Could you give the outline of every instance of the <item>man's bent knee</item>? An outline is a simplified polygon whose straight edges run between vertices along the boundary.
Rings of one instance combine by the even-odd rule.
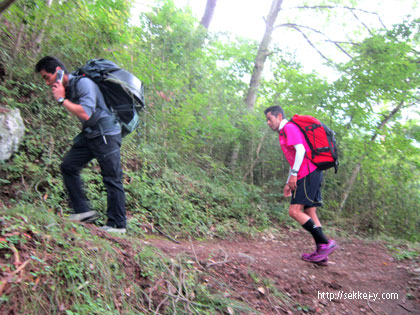
[[[80,171],[80,167],[76,166],[72,164],[67,161],[63,161],[60,166],[61,173],[64,174],[78,174]]]
[[[297,205],[291,205],[289,209],[289,216],[295,219],[298,217],[302,210],[300,209],[302,208]]]
[[[312,214],[316,213],[316,207],[308,207],[310,208],[306,208],[305,207],[304,212],[309,215],[310,214]]]

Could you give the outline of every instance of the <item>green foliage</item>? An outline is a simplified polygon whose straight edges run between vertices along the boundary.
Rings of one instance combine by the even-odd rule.
[[[386,246],[396,260],[414,260],[418,257],[420,256],[420,251],[418,248],[416,249],[406,245],[399,244],[387,244]]]
[[[131,1],[122,0],[53,2],[50,8],[44,0],[16,1],[0,18],[0,105],[21,110],[26,126],[25,140],[10,160],[0,164],[0,251],[3,273],[17,270],[13,263],[15,249],[29,260],[27,277],[20,284],[12,283],[9,292],[0,297],[0,308],[6,311],[12,297],[21,297],[20,313],[112,314],[187,313],[190,305],[198,315],[228,312],[253,313],[247,305],[230,300],[202,283],[200,272],[181,258],[170,259],[135,240],[146,237],[146,228],[174,237],[229,237],[236,233],[251,234],[283,224],[298,226],[288,215],[289,200],[281,196],[289,168],[279,148],[277,134],[267,130],[263,109],[274,104],[283,106],[288,117],[296,113],[317,116],[337,133],[340,158],[339,174],[326,171],[323,192],[324,206],[320,212],[322,220],[330,220],[353,234],[390,235],[414,241],[420,241],[419,148],[418,106],[419,66],[418,60],[419,20],[408,20],[387,31],[378,30],[352,47],[353,59],[337,68],[341,75],[336,82],[327,82],[316,73],[306,74],[296,60],[277,46],[269,57],[271,74],[262,82],[254,113],[245,109],[244,101],[258,46],[255,41],[224,34],[207,33],[188,9],[178,9],[172,0],[155,1],[151,12],[139,14],[136,25],[130,25]],[[60,57],[71,70],[92,58],[109,58],[136,74],[145,84],[147,108],[142,117],[143,128],[125,138],[122,150],[128,221],[128,241],[118,245],[91,232],[96,230],[61,220],[70,213],[60,173],[60,162],[79,129],[79,123],[52,99],[50,90],[33,71],[34,63],[46,54]],[[101,213],[98,224],[105,222],[106,195],[97,163],[92,161],[82,173],[88,195],[94,209]],[[292,303],[270,283],[249,271],[257,286],[263,285],[272,300]],[[393,245],[389,248],[397,259],[417,259],[418,249]],[[360,168],[344,208],[340,208],[348,182],[360,162]],[[137,253],[134,260],[124,259],[126,249]],[[292,304],[301,312],[308,312],[308,307]],[[168,303],[157,299],[163,291]],[[194,303],[186,306],[183,298]],[[180,296],[173,295],[181,287]],[[237,147],[238,159],[233,162]]]
[[[322,218],[346,222],[360,231],[372,234],[387,233],[413,240],[419,239],[419,182],[417,96],[419,64],[416,60],[419,36],[419,20],[408,20],[387,31],[377,30],[352,48],[353,59],[339,66],[341,77],[334,83],[325,82],[317,73],[305,74],[297,61],[277,46],[269,57],[271,74],[262,82],[254,112],[248,113],[242,100],[246,94],[258,47],[257,42],[227,34],[206,33],[189,9],[178,9],[171,0],[156,1],[150,13],[141,13],[134,19],[135,25],[130,24],[131,1],[77,1],[53,2],[49,8],[43,0],[16,1],[2,17],[0,37],[0,69],[5,71],[0,88],[0,105],[21,109],[26,125],[26,133],[24,141],[12,159],[1,165],[1,193],[6,206],[22,203],[45,207],[64,214],[70,213],[59,170],[60,162],[79,128],[79,122],[53,101],[50,90],[33,71],[34,64],[41,55],[57,55],[72,70],[91,58],[102,57],[112,59],[137,75],[146,85],[147,108],[142,117],[141,131],[126,138],[122,149],[127,206],[134,232],[143,234],[142,224],[146,221],[172,235],[227,236],[231,231],[250,233],[281,223],[292,224],[287,212],[288,200],[281,196],[284,182],[289,168],[279,149],[277,136],[268,131],[262,111],[270,105],[282,105],[289,117],[296,113],[313,115],[319,118],[336,132],[339,145],[340,163],[339,174],[326,171],[323,192],[325,206],[321,212]],[[97,164],[91,162],[83,173],[88,195],[94,208],[101,212],[100,223],[105,219],[106,196]],[[355,168],[360,161],[361,167],[344,208],[340,209],[344,193]]]
[[[238,225],[251,228],[252,224],[265,225],[269,222],[268,214],[257,210],[261,201],[259,188],[247,186],[240,182],[233,181],[226,175],[226,171],[221,165],[210,165],[211,161],[203,160],[195,162],[201,164],[202,169],[185,167],[183,157],[175,154],[171,156],[165,155],[166,161],[158,161],[158,149],[145,144],[142,147],[142,169],[140,173],[126,171],[131,183],[126,189],[128,197],[127,206],[135,214],[142,218],[181,235],[185,236],[189,234],[202,235],[211,237],[215,234],[222,235],[232,233],[232,226],[221,228],[224,221],[234,219]],[[164,162],[167,166],[163,167]]]

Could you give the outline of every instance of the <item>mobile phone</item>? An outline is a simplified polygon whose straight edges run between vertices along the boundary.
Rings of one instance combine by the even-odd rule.
[[[56,82],[58,82],[62,83],[63,78],[64,74],[64,71],[62,70],[57,70]]]

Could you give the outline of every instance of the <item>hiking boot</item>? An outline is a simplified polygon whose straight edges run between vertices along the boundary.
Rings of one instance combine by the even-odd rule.
[[[316,250],[312,253],[303,253],[301,257],[303,261],[311,262],[315,263],[321,266],[327,266],[328,264],[328,257],[322,261],[316,262],[311,261],[311,257],[317,254],[317,250]]]
[[[100,227],[100,229],[109,233],[113,233],[124,234],[126,233],[126,228],[119,228],[108,226],[105,225],[105,226]]]
[[[309,257],[307,261],[314,262],[318,263],[323,261],[328,258],[328,255],[332,253],[337,247],[336,243],[334,240],[330,240],[329,239],[328,244],[318,244],[317,247],[317,253]]]
[[[71,221],[80,222],[91,222],[96,218],[97,214],[97,212],[92,210],[93,211],[89,211],[81,213],[72,214],[69,216],[69,220]]]
[[[306,261],[309,261],[310,257],[315,256],[313,255],[317,254],[317,248],[314,252],[310,253],[303,253],[301,256],[302,259]]]

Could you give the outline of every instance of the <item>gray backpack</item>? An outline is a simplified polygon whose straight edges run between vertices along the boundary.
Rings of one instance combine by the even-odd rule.
[[[91,59],[82,67],[71,73],[77,77],[73,84],[76,85],[79,79],[83,77],[88,77],[97,84],[103,95],[104,99],[109,111],[114,113],[121,125],[122,131],[122,135],[124,136],[132,132],[139,124],[139,112],[142,111],[145,105],[144,94],[144,88],[142,82],[134,75],[118,66],[114,62],[104,59]]]

